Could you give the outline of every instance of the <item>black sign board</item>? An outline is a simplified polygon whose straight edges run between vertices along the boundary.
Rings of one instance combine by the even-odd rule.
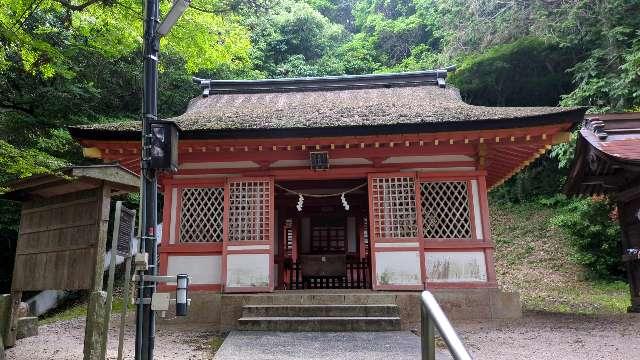
[[[116,214],[116,219],[119,218],[119,225],[117,233],[117,243],[116,250],[118,255],[126,257],[131,255],[131,240],[134,235],[135,223],[136,215],[136,211],[128,209],[125,207],[120,207],[120,214]]]

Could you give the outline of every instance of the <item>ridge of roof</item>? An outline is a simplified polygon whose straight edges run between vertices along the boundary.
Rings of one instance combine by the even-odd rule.
[[[586,108],[538,107],[492,107],[472,105],[463,101],[457,88],[445,84],[447,69],[388,74],[334,76],[318,78],[295,78],[256,80],[198,80],[207,92],[192,99],[183,114],[166,120],[175,122],[181,129],[181,139],[243,138],[264,138],[375,135],[422,132],[467,131],[497,128],[510,128],[567,123],[575,124],[582,120]],[[140,120],[119,123],[83,125],[68,128],[76,139],[107,139],[130,140],[139,139]]]
[[[446,79],[449,71],[455,71],[455,65],[450,67],[433,70],[393,73],[357,75],[350,75],[315,77],[284,78],[249,80],[216,80],[193,77],[193,82],[203,90],[202,96],[206,97],[211,94],[234,93],[286,92],[337,90],[366,88],[429,85],[436,85],[442,88],[446,86]]]

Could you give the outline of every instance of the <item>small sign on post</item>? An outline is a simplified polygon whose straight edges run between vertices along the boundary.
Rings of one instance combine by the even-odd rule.
[[[136,211],[122,206],[122,202],[118,201],[116,204],[112,242],[111,259],[109,273],[108,284],[107,307],[105,323],[105,333],[106,335],[111,315],[111,307],[115,269],[116,255],[124,257],[125,267],[123,290],[124,290],[122,311],[120,320],[120,324],[118,344],[118,359],[122,359],[123,353],[124,330],[129,299],[129,283],[131,275],[132,239],[135,233],[135,229]]]

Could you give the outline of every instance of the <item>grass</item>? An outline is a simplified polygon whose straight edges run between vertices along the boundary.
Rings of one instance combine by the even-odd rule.
[[[212,356],[216,354],[216,353],[222,345],[225,339],[226,335],[227,334],[219,334],[221,335],[216,335],[212,337],[209,341],[209,345],[211,352]]]
[[[550,221],[554,214],[554,210],[533,202],[521,204],[491,204],[492,233],[496,246],[495,258],[498,281],[506,290],[514,290],[520,292],[524,310],[569,313],[593,314],[606,313],[624,313],[630,304],[628,284],[620,281],[593,281],[586,279],[584,269],[570,260],[572,253],[568,240],[561,230],[553,226]]]
[[[87,300],[84,296],[75,300],[68,302],[57,308],[54,311],[46,313],[39,318],[39,324],[48,324],[58,322],[58,321],[69,320],[81,317],[85,317],[87,313]],[[112,304],[112,314],[116,314],[121,312],[124,306],[123,299],[119,297],[114,297]],[[133,306],[129,305],[129,309],[133,309]]]

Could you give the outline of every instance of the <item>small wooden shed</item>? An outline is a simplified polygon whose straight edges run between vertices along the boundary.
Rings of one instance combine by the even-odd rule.
[[[102,289],[104,254],[106,245],[111,196],[131,192],[137,192],[139,187],[139,177],[132,172],[118,165],[95,165],[91,166],[75,166],[61,169],[52,173],[32,176],[6,185],[12,190],[2,196],[6,199],[22,202],[21,218],[11,288],[13,309],[19,306],[22,291],[60,290],[73,290],[86,289],[97,292]],[[15,339],[15,320],[12,315],[12,326],[10,327],[6,345],[12,346]]]
[[[617,202],[619,220],[622,231],[622,258],[627,271],[631,294],[630,312],[640,312],[640,113],[595,114],[587,117],[579,133],[574,160],[567,183],[566,190],[569,195],[592,195],[607,194]]]

